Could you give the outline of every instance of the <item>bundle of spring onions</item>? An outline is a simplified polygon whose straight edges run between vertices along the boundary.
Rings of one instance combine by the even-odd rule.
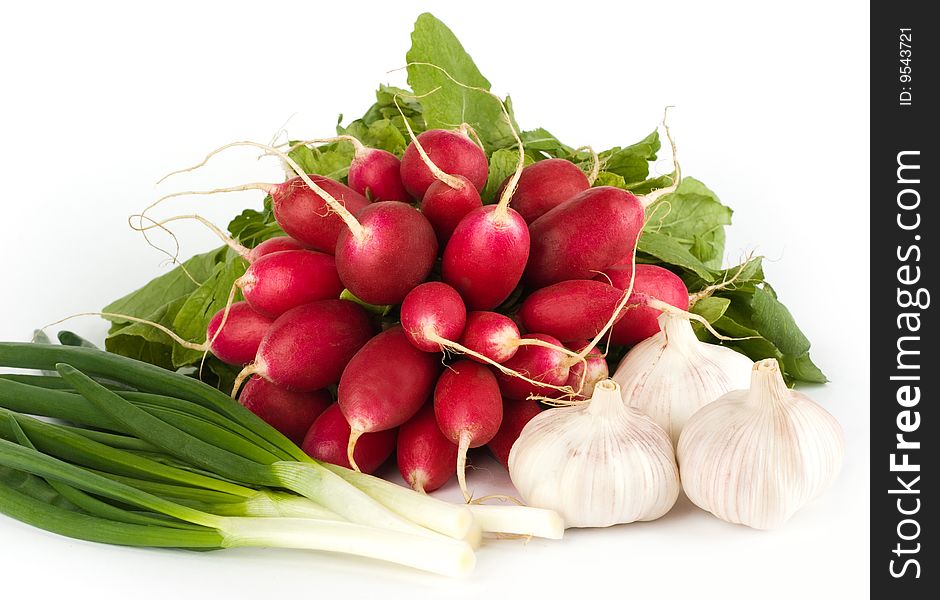
[[[32,525],[73,538],[123,545],[190,548],[269,546],[339,552],[389,561],[440,574],[458,576],[472,571],[481,534],[488,531],[560,538],[564,524],[555,512],[526,507],[454,505],[365,474],[312,460],[286,438],[224,394],[192,378],[94,348],[5,342],[0,343],[0,367],[41,370],[44,375],[0,374],[0,512]]]

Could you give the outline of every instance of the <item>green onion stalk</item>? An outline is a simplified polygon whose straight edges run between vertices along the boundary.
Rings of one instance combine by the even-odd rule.
[[[222,548],[246,546],[293,548],[348,553],[393,562],[444,575],[463,576],[472,570],[475,560],[472,548],[465,542],[438,536],[434,537],[369,527],[349,522],[300,518],[276,518],[232,517],[212,514],[161,498],[41,453],[32,448],[2,439],[0,443],[0,466],[45,478],[54,491],[61,493],[51,482],[96,495],[172,518],[175,522],[137,514],[138,522],[128,522],[114,517],[109,511],[89,509],[82,512],[31,497],[0,479],[0,511],[16,519],[53,532],[85,540],[127,545],[193,548]],[[130,511],[107,505],[114,511],[135,515]]]
[[[277,431],[223,393],[199,381],[161,368],[87,347],[70,347],[47,344],[0,343],[0,366],[40,370],[51,375],[0,375],[0,406],[11,414],[0,420],[0,437],[23,446],[23,435],[35,442],[35,451],[76,465],[87,473],[171,503],[175,507],[216,518],[245,519],[276,516],[278,522],[311,520],[321,527],[354,527],[351,541],[381,530],[383,539],[399,534],[448,544],[458,539],[475,546],[483,530],[558,538],[564,527],[553,511],[505,506],[469,507],[445,502],[369,475],[315,461]],[[241,537],[228,530],[229,539],[260,540],[257,532],[244,523]],[[50,424],[25,415],[29,414],[67,421],[70,425]],[[150,518],[167,519],[166,512]]]

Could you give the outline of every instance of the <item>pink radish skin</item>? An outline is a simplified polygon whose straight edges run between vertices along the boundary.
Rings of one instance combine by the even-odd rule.
[[[577,165],[565,159],[554,158],[537,162],[524,168],[519,179],[516,190],[511,198],[512,207],[522,216],[527,223],[531,223],[550,210],[591,187],[587,177]],[[509,179],[508,177],[501,185],[497,196],[501,195]]]
[[[598,382],[608,378],[609,374],[609,367],[606,360],[598,348],[594,347],[587,355],[584,362],[578,361],[570,367],[569,374],[566,384],[576,391],[581,390],[576,399],[583,400],[593,395],[594,387]],[[575,344],[569,344],[568,348],[573,351],[580,352],[591,342],[582,341]]]
[[[633,289],[627,306],[632,306],[625,317],[613,327],[611,343],[615,345],[633,345],[656,334],[660,331],[658,320],[661,310],[642,305],[643,297],[650,297],[660,300],[685,311],[689,310],[689,292],[682,279],[672,272],[659,266],[637,264]],[[596,276],[597,281],[609,281],[618,289],[625,290],[629,286],[632,270],[631,265],[620,265],[603,270],[605,274]]]
[[[352,467],[356,468],[353,452],[359,437],[365,433],[391,429],[399,426],[415,415],[431,394],[440,369],[440,359],[433,354],[422,352],[413,346],[399,325],[377,335],[361,348],[349,362],[340,380],[338,390],[338,404],[351,428],[347,450]]]
[[[530,225],[531,243],[530,257],[525,271],[525,281],[531,288],[541,288],[562,281],[574,279],[592,279],[601,271],[631,255],[644,223],[644,208],[639,199],[629,192],[608,185],[589,189],[566,201],[537,219]]]
[[[561,351],[541,346],[521,346],[511,359],[507,360],[503,365],[536,381],[550,385],[563,386],[568,379],[569,373],[568,356]],[[526,400],[529,395],[551,396],[555,391],[547,387],[535,385],[521,379],[498,372],[496,375],[502,395],[509,400]],[[552,336],[541,334],[526,334],[521,339],[536,339],[557,346],[562,346],[561,342]]]
[[[600,332],[611,318],[623,297],[624,291],[601,281],[583,280],[570,280],[551,285],[531,293],[522,304],[519,314],[520,322],[526,330],[548,334],[564,342],[593,338]],[[621,311],[618,320],[624,316],[625,312]]]
[[[264,315],[275,318],[293,308],[319,300],[338,298],[344,287],[340,280],[334,258],[327,254],[309,250],[286,250],[265,255],[253,262],[236,283],[241,289],[247,303],[255,310]]]
[[[538,402],[511,402],[503,402],[503,418],[497,434],[493,437],[487,445],[488,449],[501,464],[508,469],[508,460],[510,451],[525,425],[533,418],[541,412],[541,408]]]
[[[252,376],[239,393],[239,402],[296,444],[300,444],[311,425],[333,403],[332,398],[326,390],[318,390],[310,392],[300,392],[277,386],[258,376]]]
[[[451,287],[441,282],[428,282],[415,287],[405,298],[400,309],[400,321],[406,336],[416,348],[425,352],[439,352],[443,350],[441,340],[452,341],[459,340],[466,322],[466,309],[460,295]]]
[[[225,312],[224,308],[218,311],[209,322],[207,329],[207,342],[210,352],[217,358],[228,364],[235,365],[244,365],[252,361],[256,355],[261,342],[274,320],[257,312],[246,302],[235,302],[229,308],[224,327],[219,331]]]
[[[465,185],[460,188],[454,188],[440,180],[436,180],[429,186],[420,203],[420,209],[434,229],[441,247],[445,246],[459,223],[468,213],[483,206],[479,192],[467,179],[461,176],[454,177]]]
[[[336,247],[336,265],[341,282],[357,297],[370,304],[383,305],[399,304],[410,290],[425,280],[433,267],[438,251],[438,243],[433,229],[424,216],[410,205],[398,202],[380,202],[368,206],[359,213],[358,220],[362,227],[361,241],[347,228],[340,232]]]
[[[334,253],[340,233],[346,229],[346,225],[340,216],[330,209],[324,200],[299,177],[297,177],[272,187],[271,192],[273,213],[277,222],[288,235],[313,249],[331,254]],[[317,175],[309,175],[310,179],[346,207],[353,216],[357,216],[363,209],[371,204],[366,197],[339,182],[329,178]]]
[[[453,475],[457,457],[457,446],[442,433],[436,419],[433,403],[427,403],[417,414],[399,428],[397,447],[397,464],[403,479],[415,490],[421,492],[431,492],[438,489],[447,483]]]
[[[332,403],[316,420],[303,437],[301,449],[314,459],[351,469],[346,450],[350,432],[350,428],[338,405]],[[363,434],[359,439],[355,452],[355,461],[363,473],[373,473],[391,456],[396,444],[396,429],[391,429],[378,432]]]
[[[362,147],[357,149],[356,154],[349,167],[348,176],[349,187],[361,194],[376,201],[394,201],[410,203],[412,199],[402,184],[400,170],[400,160],[393,154],[384,150]]]
[[[488,174],[488,164],[485,153],[464,133],[435,129],[423,132],[416,138],[434,164],[446,174],[464,176],[480,193],[485,186]],[[401,179],[405,188],[412,197],[421,199],[436,178],[424,162],[413,142],[407,147],[401,160]]]
[[[487,311],[475,311],[468,313],[463,334],[460,340],[460,344],[500,364],[504,363],[515,355],[519,347],[518,343],[521,337],[518,327],[512,319],[499,313]],[[467,358],[481,362],[472,356]]]
[[[288,236],[279,236],[265,240],[249,250],[245,258],[250,263],[254,262],[265,255],[288,250],[303,250],[308,249],[304,244]]]
[[[475,448],[486,444],[496,435],[502,420],[503,406],[498,383],[489,368],[468,360],[460,360],[453,364],[441,374],[434,391],[434,410],[437,422],[443,434],[458,446],[457,459],[457,474],[461,489],[468,500],[470,496],[467,489],[465,478],[466,454],[469,448]]]
[[[322,300],[292,309],[274,321],[262,340],[255,360],[242,374],[255,373],[275,384],[301,391],[311,391],[323,388],[338,382],[346,366],[357,352],[370,340],[375,330],[373,323],[364,309],[356,303],[343,300]]]
[[[505,301],[519,283],[529,257],[530,237],[529,230],[521,216],[511,208],[502,211],[498,205],[488,205],[468,213],[458,225],[444,249],[442,260],[442,279],[457,290],[471,310],[490,310]]]

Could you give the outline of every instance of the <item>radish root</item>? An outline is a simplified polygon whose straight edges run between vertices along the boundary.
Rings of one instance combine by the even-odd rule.
[[[734,275],[729,278],[726,277],[723,281],[717,284],[710,285],[695,293],[689,295],[689,301],[690,307],[700,300],[710,297],[714,292],[729,288],[733,286],[742,274],[746,267],[752,262],[762,257],[752,255],[754,253],[749,253],[746,257],[745,261],[740,265]]]
[[[351,429],[347,447],[347,459],[352,469],[357,472],[361,472],[361,471],[356,462],[354,456],[354,451],[358,440],[364,432],[357,429]]]
[[[462,354],[476,358],[496,368],[501,372],[509,376],[518,378],[532,385],[539,387],[551,389],[558,391],[567,396],[575,396],[579,393],[569,386],[559,386],[538,381],[496,362],[482,354],[479,353],[456,342],[448,340],[434,333],[428,333],[427,338],[433,342],[440,344],[442,350],[446,350],[457,354]],[[580,361],[584,357],[579,357]],[[552,347],[557,350],[557,347]]]
[[[343,142],[347,142],[353,145],[356,157],[368,151],[365,145],[356,137],[349,135],[340,135],[332,137],[299,141],[288,147],[288,153],[293,151],[303,146],[308,146],[314,144],[326,144]]]
[[[202,344],[198,344],[185,340],[170,329],[159,323],[149,320],[118,313],[104,312],[83,312],[68,316],[48,324],[39,329],[44,330],[74,318],[86,316],[95,316],[109,318],[121,319],[135,323],[143,324],[151,326],[159,330],[171,338],[174,342],[187,349],[198,351],[206,351],[209,347],[208,341]]]
[[[466,136],[472,139],[480,149],[485,151],[484,145],[481,139],[473,127],[468,123],[464,122],[458,126],[457,131]]]
[[[234,381],[231,396],[232,400],[237,400],[238,393],[244,382],[248,378],[258,372],[258,367],[255,362],[245,366],[239,373]]]
[[[227,144],[213,151],[200,163],[194,166],[171,173],[164,177],[161,182],[172,175],[197,169],[206,164],[211,157],[226,149],[237,147],[250,147],[262,150],[267,154],[276,156],[289,166],[300,179],[324,201],[330,209],[342,218],[356,240],[361,242],[365,236],[365,230],[355,217],[339,202],[329,193],[315,183],[293,159],[284,152],[268,145],[251,141],[240,141]],[[262,189],[270,193],[277,187],[271,184],[261,184],[255,183],[212,191],[207,193],[216,193],[249,189]],[[208,192],[180,192],[175,194],[171,194],[159,199],[142,212],[145,213],[160,202],[168,198],[181,195],[205,193]]]
[[[673,181],[672,185],[652,191],[645,195],[639,197],[644,207],[647,207],[655,202],[656,200],[677,190],[681,182],[681,171],[678,159],[676,145],[667,122],[668,112],[672,106],[666,106],[664,110],[662,125],[671,148],[673,163]]]
[[[151,229],[157,228],[166,229],[164,226],[168,223],[181,220],[195,220],[203,224],[219,237],[225,244],[231,248],[243,258],[247,261],[250,249],[242,245],[226,234],[223,230],[207,219],[197,214],[181,215],[168,218],[158,222],[141,214],[136,214],[128,217],[129,226],[136,231],[143,233]],[[143,219],[154,221],[149,225],[143,225]],[[136,217],[139,221],[139,224],[135,226],[132,220]]]
[[[575,149],[574,153],[576,154],[582,151],[586,151],[590,153],[592,160],[592,165],[590,171],[586,174],[589,184],[593,186],[594,183],[599,175],[600,169],[600,160],[596,151],[590,145],[586,145]]]
[[[459,486],[467,503],[471,502],[472,497],[467,487],[466,480],[466,469],[467,455],[471,439],[469,431],[463,431],[460,435],[458,445],[457,461],[456,468]]]
[[[406,118],[398,101],[400,94],[393,95],[393,101],[402,118],[410,138],[424,163],[434,176],[437,179],[441,181],[449,187],[456,190],[460,190],[464,188],[465,184],[461,179],[445,172],[434,163],[416,137],[408,119]]]

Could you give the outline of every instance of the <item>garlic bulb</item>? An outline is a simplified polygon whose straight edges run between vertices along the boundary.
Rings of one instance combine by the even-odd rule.
[[[661,331],[636,345],[622,360],[612,378],[620,385],[625,402],[647,414],[669,434],[674,444],[678,441],[679,435],[690,416],[703,406],[730,391],[747,388],[753,362],[745,356],[729,348],[698,341],[688,319],[681,315],[662,313],[658,319]]]
[[[618,384],[607,379],[596,384],[591,400],[572,406],[545,410],[528,422],[510,451],[509,468],[511,479],[526,502],[533,506],[555,510],[563,517],[566,527],[604,527],[620,523],[653,520],[668,512],[677,499],[680,485],[672,444],[665,432],[644,414],[623,404]]]
[[[836,478],[845,452],[841,427],[831,415],[805,395],[787,388],[774,358],[755,363],[750,389],[731,392],[700,410],[689,420],[681,435],[677,449],[683,488],[692,502],[723,520],[760,529],[771,529],[784,523],[797,510],[818,496]]]

